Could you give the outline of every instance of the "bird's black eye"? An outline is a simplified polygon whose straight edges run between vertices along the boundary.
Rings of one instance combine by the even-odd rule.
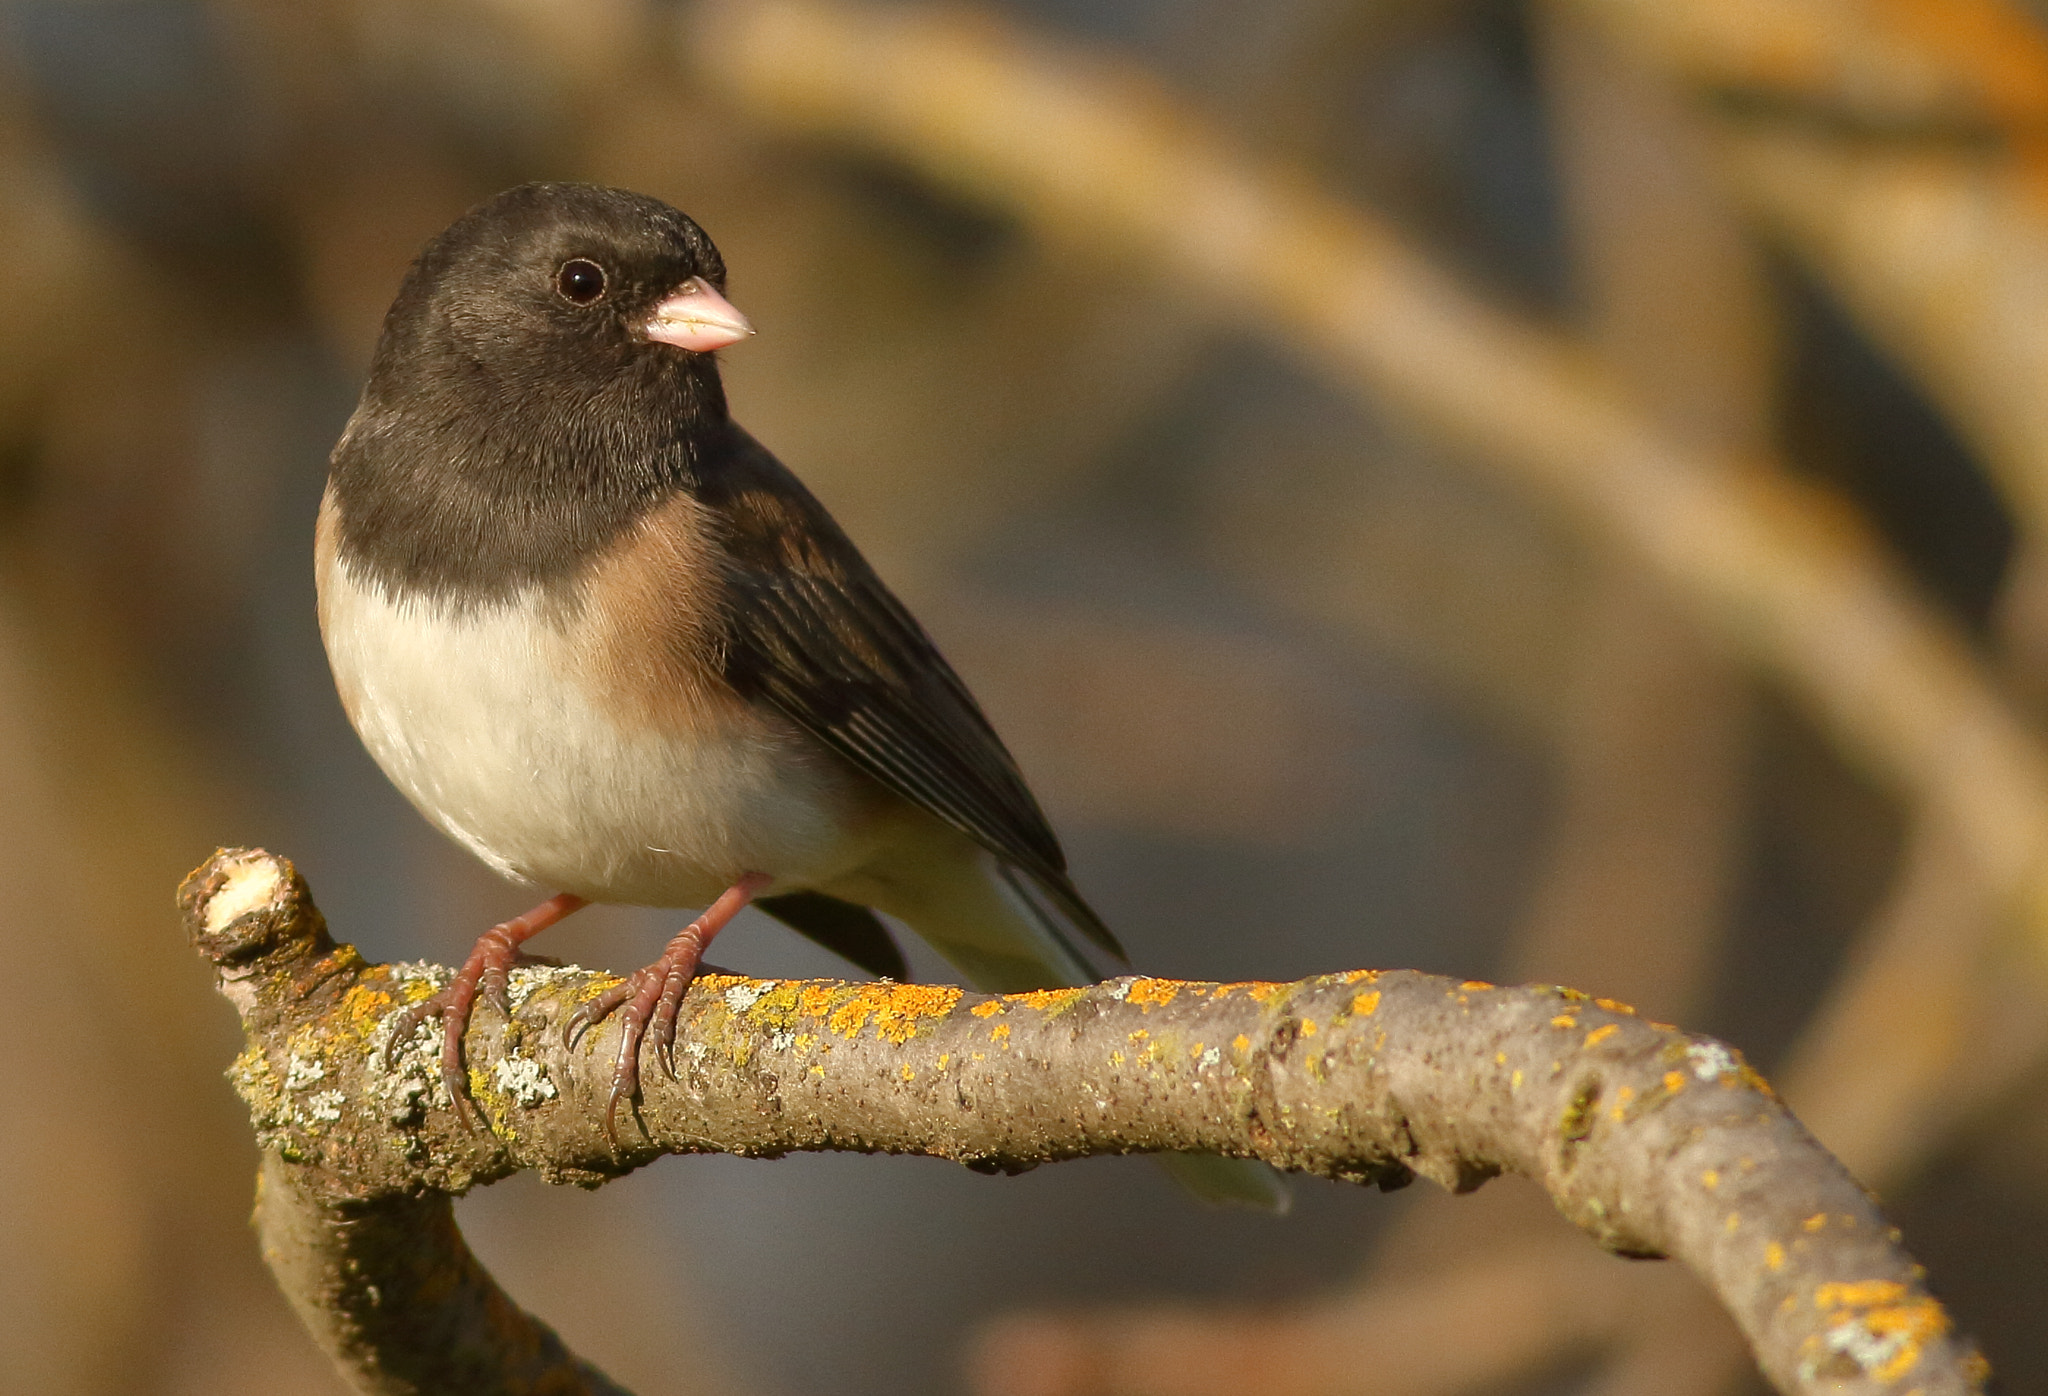
[[[600,265],[586,259],[577,258],[565,262],[558,270],[555,280],[556,289],[564,298],[577,305],[589,305],[601,298],[606,291],[606,273]]]

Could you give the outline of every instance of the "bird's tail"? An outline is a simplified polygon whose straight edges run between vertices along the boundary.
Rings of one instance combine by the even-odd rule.
[[[1088,985],[1103,977],[1076,945],[1076,937],[1026,877],[978,848],[971,858],[946,859],[943,868],[931,867],[881,909],[905,922],[981,990],[1003,993]],[[1256,1161],[1205,1154],[1161,1154],[1158,1162],[1186,1191],[1206,1202],[1284,1213],[1292,1200],[1284,1183],[1272,1169]]]

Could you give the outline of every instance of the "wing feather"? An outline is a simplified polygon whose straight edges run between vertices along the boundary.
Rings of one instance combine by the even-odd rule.
[[[729,613],[725,619],[724,676],[742,696],[767,702],[879,783],[962,832],[1032,879],[1065,918],[1097,945],[1122,959],[1122,948],[1069,880],[1063,850],[1012,759],[970,693],[921,628],[800,481],[745,433],[734,427],[731,449],[700,465],[697,496],[727,531]]]

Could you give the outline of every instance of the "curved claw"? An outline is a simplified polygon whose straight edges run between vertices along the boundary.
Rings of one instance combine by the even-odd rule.
[[[436,1011],[432,998],[401,1007],[392,1017],[382,1050],[381,1062],[384,1069],[389,1070],[404,1047],[415,1035],[424,1021]]]
[[[672,971],[665,979],[649,1027],[657,1062],[669,1080],[676,1080],[673,1056],[677,1021],[681,999],[694,974],[686,976]]]
[[[606,1112],[605,1133],[615,1151],[618,1147],[616,1119],[620,1102],[636,1099],[640,1095],[639,1050],[652,1025],[658,1063],[670,1081],[675,1079],[673,1044],[681,1000],[699,970],[704,949],[725,925],[772,879],[762,874],[747,874],[726,891],[712,906],[670,941],[658,960],[576,1009],[563,1028],[565,1046],[573,1049],[585,1033],[623,1006],[621,1039]]]
[[[619,1147],[616,1125],[617,1110],[622,1101],[631,1101],[638,1093],[638,1051],[644,1032],[644,1018],[636,1016],[634,1009],[639,1006],[637,1002],[627,1010],[622,1022],[622,1033],[607,1104],[605,1130],[608,1141],[615,1152]]]
[[[461,1028],[452,1028],[446,1033],[444,1041],[454,1044],[452,1053],[444,1046],[441,1075],[443,1085],[448,1093],[456,1117],[466,1133],[475,1134],[479,1124],[477,1108],[469,1096],[465,1069],[461,1054]],[[444,1023],[453,1023],[453,1014],[444,1014]]]
[[[564,1023],[563,1040],[566,1048],[573,1049],[584,1034],[607,1018],[621,1005],[634,997],[637,973],[578,1007]]]
[[[502,1015],[509,1018],[511,1011],[509,999],[509,978],[508,967],[494,964],[487,967],[479,983],[478,996]]]
[[[479,1120],[468,1091],[463,1055],[463,1039],[475,1000],[480,995],[509,1017],[508,970],[518,961],[520,944],[586,904],[582,898],[564,892],[522,916],[491,928],[480,936],[451,982],[437,993],[401,1010],[386,1041],[386,1063],[428,1017],[439,1016],[443,1026],[439,1072],[456,1116],[466,1130],[474,1133]]]
[[[427,1019],[438,1017],[443,1025],[439,1056],[439,1075],[458,1120],[466,1130],[474,1132],[475,1126],[468,1101],[462,1054],[462,1036],[467,1024],[471,999],[459,974],[456,981],[433,995],[403,1008],[395,1015],[382,1051],[387,1069]]]

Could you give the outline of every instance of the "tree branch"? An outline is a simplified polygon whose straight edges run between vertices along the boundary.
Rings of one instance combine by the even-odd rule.
[[[1983,1371],[1869,1199],[1730,1048],[1561,988],[1506,989],[1406,972],[1357,971],[1288,983],[1207,984],[1131,977],[1087,988],[992,997],[940,986],[702,977],[683,1003],[675,1079],[653,1070],[614,1150],[603,1127],[617,1028],[607,1023],[567,1050],[560,1025],[613,979],[584,969],[537,966],[514,971],[510,1020],[484,1009],[468,1035],[471,1089],[491,1131],[467,1132],[439,1088],[428,1031],[388,1044],[392,1011],[433,991],[448,972],[428,965],[374,965],[332,939],[295,868],[261,850],[221,850],[180,893],[192,936],[242,1016],[249,1043],[232,1071],[266,1153],[257,1224],[270,1265],[315,1336],[364,1392],[618,1392],[500,1292],[453,1227],[448,1196],[523,1169],[592,1187],[668,1153],[724,1152],[756,1157],[823,1149],[930,1154],[996,1173],[1092,1154],[1191,1149],[1262,1158],[1283,1168],[1392,1189],[1419,1175],[1464,1191],[1505,1170],[1536,1178],[1568,1218],[1613,1252],[1684,1259],[1729,1307],[1784,1392],[1979,1391]]]

